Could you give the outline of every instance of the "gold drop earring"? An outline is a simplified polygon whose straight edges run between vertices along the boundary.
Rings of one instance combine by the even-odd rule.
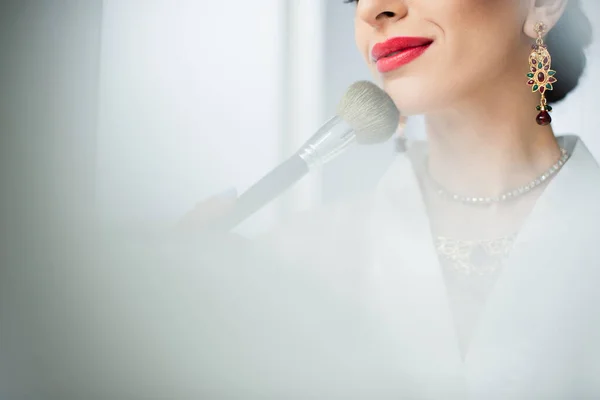
[[[534,28],[537,35],[536,43],[532,46],[532,50],[529,57],[530,72],[527,74],[528,80],[527,84],[532,87],[532,92],[539,92],[541,96],[540,103],[536,108],[539,112],[536,118],[538,125],[544,126],[550,124],[552,120],[549,113],[553,108],[547,104],[545,95],[546,91],[553,90],[553,85],[557,80],[555,76],[556,72],[551,69],[551,57],[545,44],[543,38],[547,28],[543,22],[538,22]]]

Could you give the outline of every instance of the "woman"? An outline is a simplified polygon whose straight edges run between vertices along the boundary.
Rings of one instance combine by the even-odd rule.
[[[428,141],[409,143],[407,152],[400,155],[380,183],[376,194],[344,206],[336,205],[317,218],[303,218],[275,240],[280,254],[320,273],[345,293],[364,294],[396,339],[389,356],[404,361],[405,398],[461,398],[467,394],[484,399],[594,398],[600,395],[600,387],[595,378],[600,370],[600,354],[596,287],[599,280],[600,251],[595,241],[599,233],[600,169],[578,136],[554,136],[549,111],[576,86],[585,66],[584,48],[591,42],[591,29],[578,1],[556,0],[354,0],[356,43],[369,68],[405,116],[424,114]]]
[[[595,309],[600,278],[600,225],[596,214],[600,198],[600,169],[582,142],[575,136],[555,137],[547,111],[575,87],[585,64],[583,49],[590,41],[589,24],[575,0],[361,0],[356,3],[356,42],[369,67],[404,115],[424,114],[428,141],[409,143],[372,193],[304,216],[267,239],[267,249],[301,267],[288,274],[270,259],[234,268],[255,252],[244,244],[227,247],[223,258],[218,237],[202,249],[211,254],[187,254],[178,243],[136,243],[80,246],[32,281],[47,283],[59,296],[36,293],[46,308],[34,310],[23,340],[39,336],[39,345],[10,348],[38,366],[41,381],[24,372],[23,385],[35,382],[34,391],[46,384],[49,399],[111,398],[226,399],[583,399],[600,397],[600,346],[600,315]],[[207,211],[221,213],[230,203],[207,202],[195,217],[204,219]]]

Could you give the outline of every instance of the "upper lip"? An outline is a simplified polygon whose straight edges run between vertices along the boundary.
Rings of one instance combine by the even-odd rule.
[[[375,44],[370,54],[375,62],[382,58],[386,57],[395,52],[401,51],[409,48],[427,45],[432,43],[433,39],[422,37],[394,37],[380,43]]]

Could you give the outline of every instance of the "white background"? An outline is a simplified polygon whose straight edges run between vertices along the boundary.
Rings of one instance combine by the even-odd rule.
[[[153,0],[149,1],[105,0],[104,4],[100,75],[100,98],[97,169],[98,203],[105,218],[163,221],[176,219],[205,197],[232,187],[240,188],[259,177],[278,161],[282,107],[280,77],[282,63],[280,38],[282,9],[278,0],[267,0],[259,2],[236,1],[227,3],[183,0]]]

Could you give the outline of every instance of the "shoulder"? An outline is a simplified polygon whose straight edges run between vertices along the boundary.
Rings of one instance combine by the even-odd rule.
[[[583,141],[575,135],[558,136],[561,147],[565,148],[570,155],[569,159],[559,172],[547,186],[535,207],[529,219],[529,225],[535,238],[547,248],[552,249],[551,253],[558,258],[563,257],[565,263],[592,266],[597,265],[600,254],[600,248],[597,244],[597,239],[600,234],[600,166]]]

